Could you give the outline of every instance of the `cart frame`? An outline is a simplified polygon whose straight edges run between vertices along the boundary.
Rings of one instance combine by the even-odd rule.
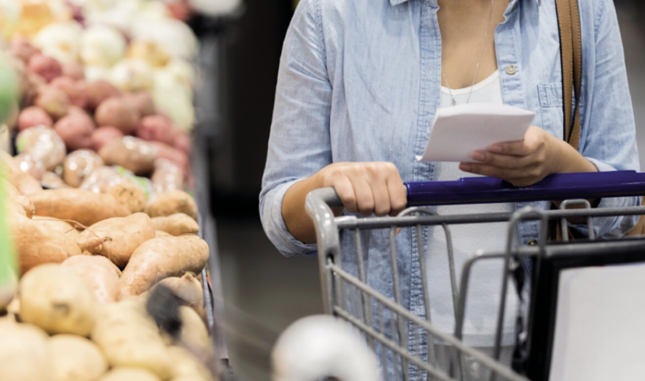
[[[592,209],[587,200],[564,201],[559,210],[541,210],[530,208],[511,213],[459,215],[440,216],[430,208],[412,207],[405,210],[396,217],[384,217],[358,218],[354,216],[335,217],[331,208],[343,206],[333,187],[312,191],[306,198],[306,211],[314,223],[317,237],[319,264],[325,312],[347,321],[363,333],[371,347],[380,355],[384,370],[398,381],[411,379],[410,372],[419,369],[427,374],[428,379],[450,381],[469,379],[463,363],[469,359],[488,369],[491,380],[499,379],[517,381],[529,381],[526,377],[519,375],[497,361],[500,355],[506,300],[503,296],[499,304],[493,359],[461,342],[466,309],[470,272],[475,264],[486,259],[504,259],[504,264],[500,295],[505,296],[511,271],[518,266],[526,267],[524,258],[532,257],[536,259],[535,274],[539,274],[541,258],[547,254],[548,228],[541,229],[537,245],[526,247],[514,247],[513,242],[520,222],[534,220],[541,221],[544,228],[552,220],[561,220],[563,242],[569,242],[567,219],[585,217],[589,228],[589,239],[597,250],[612,250],[617,243],[595,242],[592,218],[598,217],[629,216],[645,215],[645,206]],[[397,269],[397,257],[394,239],[397,228],[412,227],[416,229],[419,251],[426,252],[421,231],[424,226],[441,226],[445,232],[456,322],[454,335],[450,335],[435,328],[428,319],[423,319],[402,306]],[[468,257],[464,264],[459,289],[457,285],[450,230],[450,225],[486,223],[491,222],[509,222],[506,251],[491,253],[478,252]],[[360,236],[361,230],[389,229],[391,263],[394,301],[367,285]],[[340,230],[351,230],[354,235],[358,278],[341,268]],[[426,317],[430,316],[424,254],[419,256],[419,264]],[[449,348],[445,370],[436,365],[434,348],[439,342]],[[423,337],[427,337],[427,359],[420,355]],[[384,324],[387,315],[391,316],[389,331]],[[413,343],[408,343],[410,331],[413,332]],[[565,209],[577,205],[583,209]],[[534,286],[531,290],[532,297],[537,291]],[[529,316],[528,331],[533,323]],[[635,241],[645,247],[645,241]],[[387,370],[389,362],[394,370]]]

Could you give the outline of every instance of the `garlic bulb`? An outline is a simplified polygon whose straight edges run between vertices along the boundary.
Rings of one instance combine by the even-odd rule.
[[[82,60],[85,65],[96,66],[111,66],[124,56],[126,47],[126,40],[120,31],[112,27],[104,25],[95,25],[85,30],[81,37],[81,42],[80,55]]]
[[[41,50],[44,55],[50,56],[61,62],[73,62],[77,61],[80,48],[80,41],[79,37],[82,32],[82,26],[73,20],[68,22],[51,24],[42,29],[34,38],[32,43]]]

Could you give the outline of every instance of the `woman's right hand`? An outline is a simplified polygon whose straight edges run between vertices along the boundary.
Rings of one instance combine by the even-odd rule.
[[[338,194],[345,208],[352,213],[359,213],[366,217],[373,214],[377,216],[396,215],[404,209],[407,203],[406,191],[398,170],[394,164],[387,162],[363,162],[357,163],[349,162],[333,163],[324,168],[315,175],[320,188],[333,187]]]

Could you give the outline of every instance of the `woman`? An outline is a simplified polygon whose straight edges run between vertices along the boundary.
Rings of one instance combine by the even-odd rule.
[[[402,181],[454,180],[460,177],[483,175],[501,178],[519,186],[531,185],[554,173],[588,172],[638,169],[633,113],[626,75],[623,50],[614,6],[611,0],[579,0],[584,58],[581,104],[582,133],[578,152],[562,140],[562,76],[557,16],[554,0],[303,0],[296,11],[283,47],[267,163],[260,200],[261,219],[268,236],[284,255],[312,254],[316,251],[314,229],[304,210],[304,199],[311,190],[323,187],[335,187],[348,212],[380,216],[395,215],[407,205]],[[536,112],[536,116],[523,141],[498,143],[484,150],[470,153],[475,163],[424,163],[414,160],[424,150],[437,108],[474,102],[503,103]],[[473,279],[465,331],[466,344],[490,349],[499,295],[500,263],[480,265]],[[440,230],[429,232],[427,260],[432,322],[449,333],[454,325],[445,245]],[[406,307],[423,316],[415,232],[408,228],[396,237],[402,295]],[[463,226],[453,229],[457,269],[475,249],[502,249],[505,241],[505,224],[488,224],[484,226]],[[366,261],[369,285],[389,296],[393,293],[387,258],[387,232],[368,232],[363,238],[370,251]],[[439,207],[439,214],[511,211],[527,206],[550,208],[549,202]],[[602,237],[621,236],[635,224],[635,218],[596,219],[595,232]],[[526,222],[520,228],[520,242],[524,245],[538,237],[538,222]],[[618,207],[638,205],[637,198],[600,199],[598,207]],[[506,357],[510,356],[513,333],[513,317],[507,316],[504,340]],[[352,238],[343,234],[344,253],[353,251]],[[355,269],[351,255],[344,255],[345,268]]]

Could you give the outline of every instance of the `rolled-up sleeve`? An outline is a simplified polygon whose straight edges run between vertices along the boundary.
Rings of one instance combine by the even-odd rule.
[[[263,178],[260,199],[260,215],[265,232],[271,241],[283,255],[288,256],[316,253],[316,245],[302,243],[289,233],[282,215],[282,204],[285,193],[293,184],[314,174],[331,162],[331,150],[329,130],[332,90],[327,71],[319,0],[302,0],[295,13],[285,39],[280,64],[266,165]]]
[[[585,60],[585,65],[592,68],[593,75],[587,81],[586,102],[581,139],[581,153],[597,167],[599,171],[639,170],[639,158],[636,144],[634,115],[627,77],[623,47],[615,9],[612,0],[597,1],[598,6],[595,10],[594,29],[594,55],[588,55]],[[638,217],[614,217],[594,219],[597,236],[608,238],[622,236],[636,224]],[[614,208],[640,205],[641,197],[625,197],[623,198],[605,198],[599,203],[599,208]],[[586,230],[581,226],[575,226],[580,230]]]

